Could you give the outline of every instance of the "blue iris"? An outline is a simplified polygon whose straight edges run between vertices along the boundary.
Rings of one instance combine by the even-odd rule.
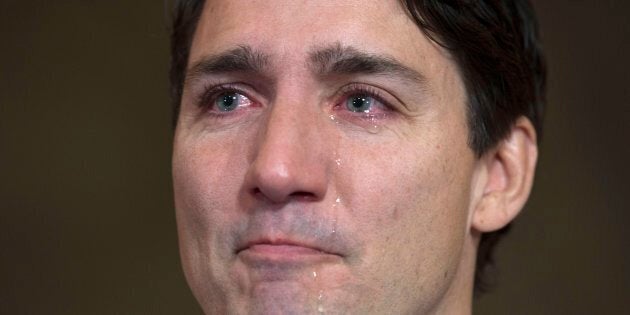
[[[215,102],[218,110],[223,112],[227,112],[232,111],[237,108],[241,97],[243,97],[239,94],[234,92],[229,92],[231,93],[227,93],[221,94]]]
[[[355,112],[369,112],[371,108],[374,101],[372,97],[364,95],[357,95],[355,96],[349,97],[346,102],[346,106],[350,111]]]

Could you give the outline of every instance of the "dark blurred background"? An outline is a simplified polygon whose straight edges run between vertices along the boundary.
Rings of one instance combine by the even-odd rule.
[[[168,97],[168,24],[163,1],[148,0],[72,1],[34,1],[1,0],[0,13],[0,314],[201,314],[186,285],[179,264],[170,177],[171,124]],[[535,188],[524,213],[519,217],[510,236],[499,246],[496,289],[476,302],[476,314],[621,314],[630,312],[630,232],[625,228],[630,222],[630,140],[630,25],[628,1],[535,0],[550,68],[547,120]]]

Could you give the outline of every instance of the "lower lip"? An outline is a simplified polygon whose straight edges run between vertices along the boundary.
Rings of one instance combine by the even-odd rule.
[[[256,244],[258,245],[253,245],[241,251],[238,255],[243,255],[246,260],[256,261],[277,262],[310,262],[339,258],[339,256],[308,247],[293,245],[288,245],[284,244],[280,245],[264,244]]]

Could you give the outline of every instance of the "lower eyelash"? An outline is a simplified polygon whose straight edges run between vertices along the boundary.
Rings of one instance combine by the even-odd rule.
[[[214,99],[219,95],[223,93],[237,93],[246,95],[238,89],[230,85],[219,85],[217,86],[207,86],[204,90],[200,95],[197,101],[198,107],[206,109],[210,109],[214,104]]]
[[[365,95],[369,96],[373,98],[384,105],[390,107],[388,102],[385,101],[381,96],[380,91],[372,87],[363,85],[356,84],[352,84],[347,86],[342,89],[342,95],[346,96],[357,95]]]

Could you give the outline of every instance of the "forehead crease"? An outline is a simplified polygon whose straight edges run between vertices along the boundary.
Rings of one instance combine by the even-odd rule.
[[[270,65],[270,59],[268,55],[259,50],[252,49],[252,47],[248,45],[239,45],[238,47],[227,51],[219,55],[221,64],[227,67],[228,69],[232,67],[242,67],[246,70],[250,69],[257,70],[262,70]]]
[[[330,71],[330,68],[335,61],[342,59],[344,55],[348,55],[351,52],[356,52],[356,49],[349,47],[343,47],[338,41],[334,44],[329,46],[321,47],[316,47],[310,51],[308,60],[310,68],[317,73],[324,73]]]
[[[363,51],[351,46],[344,46],[340,42],[336,42],[330,45],[321,47],[315,47],[309,54],[308,61],[311,71],[319,75],[336,74],[353,74],[357,73],[372,74],[395,75],[407,79],[421,83],[425,83],[426,79],[423,74],[405,65],[391,56],[375,54]]]

